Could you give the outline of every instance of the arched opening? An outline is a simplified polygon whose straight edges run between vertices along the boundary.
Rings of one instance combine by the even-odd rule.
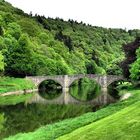
[[[73,82],[70,87],[70,92],[71,96],[78,100],[83,101],[88,101],[92,100],[98,96],[101,92],[99,91],[101,91],[101,87],[95,80],[87,78],[82,78],[80,79],[79,79]]]
[[[121,94],[120,91],[124,90],[131,86],[132,84],[133,83],[126,81],[128,80],[119,80],[112,82],[108,87],[108,94],[115,98],[115,99],[119,99],[121,95],[119,94]]]
[[[58,97],[62,94],[62,86],[60,84],[53,80],[46,80],[42,82],[41,82],[39,86],[38,85],[39,91],[39,95],[44,98],[50,100],[54,99]]]

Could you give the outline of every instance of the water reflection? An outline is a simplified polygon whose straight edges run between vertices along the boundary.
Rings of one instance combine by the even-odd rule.
[[[39,86],[39,95],[45,99],[50,100],[57,98],[62,94],[62,89],[61,85],[52,80],[46,80],[48,81],[43,81]]]
[[[80,80],[76,82],[70,87],[70,94],[75,98],[78,100],[83,101],[89,101],[97,97],[100,93],[100,89],[101,89],[100,87],[95,81],[91,80],[87,82],[84,81],[84,80]]]
[[[63,104],[63,98],[64,98],[62,93],[58,98],[56,98],[52,99],[52,100],[44,98],[45,97],[40,96],[39,92],[35,92],[37,93],[34,93],[33,97],[31,98],[27,101],[26,100],[26,104],[38,103],[39,104]]]
[[[100,93],[100,87],[95,81],[87,79],[87,77],[85,80],[85,78],[74,82],[70,87],[69,91],[68,95],[69,93],[69,99],[70,97],[71,96],[77,100],[82,101],[88,101],[92,100],[97,97]],[[57,100],[55,101],[59,100],[60,102],[60,98],[63,98],[62,87],[61,88],[60,84],[56,83],[55,82],[50,80],[51,81],[46,81],[41,84],[40,84],[39,88],[39,92],[38,95],[35,96],[39,99],[39,97],[44,99],[52,101]]]

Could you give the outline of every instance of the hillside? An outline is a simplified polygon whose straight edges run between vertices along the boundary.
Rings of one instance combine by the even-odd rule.
[[[33,132],[27,133],[20,133],[14,136],[7,138],[7,140],[27,140],[25,139],[32,140],[41,140],[43,139],[48,140],[57,139],[55,138],[62,139],[88,139],[95,140],[93,139],[106,140],[112,140],[112,138],[121,139],[136,140],[139,136],[139,131],[140,121],[139,123],[140,116],[139,112],[140,102],[139,103],[140,95],[140,90],[130,90],[124,92],[130,92],[133,96],[126,100],[113,104],[110,105],[95,112],[87,113],[78,117],[72,119],[68,119],[51,125],[47,125],[40,128]]]
[[[88,25],[71,20],[67,21],[60,19],[45,18],[44,16],[40,16],[36,14],[35,16],[29,15],[25,13],[21,10],[17,8],[15,8],[10,4],[1,0],[0,3],[0,68],[2,74],[21,77],[23,77],[26,75],[45,75],[68,74],[91,73],[98,73],[121,74],[121,70],[119,69],[118,64],[124,57],[122,50],[121,51],[122,44],[125,44],[135,39],[139,34],[140,30],[131,30],[127,31],[122,29],[117,29],[105,28]]]

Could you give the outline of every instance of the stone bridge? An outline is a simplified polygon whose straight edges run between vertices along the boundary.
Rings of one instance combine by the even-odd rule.
[[[48,101],[48,103],[56,103],[60,104],[65,103],[63,104],[73,103],[77,103],[81,102],[77,100],[72,97],[69,93],[69,88],[71,84],[75,81],[83,78],[87,78],[95,80],[101,87],[102,96],[103,98],[101,102],[103,102],[103,104],[106,104],[107,102],[107,96],[108,98],[107,91],[107,87],[112,83],[116,81],[123,80],[124,80],[123,76],[109,75],[104,75],[88,74],[80,74],[78,75],[64,75],[48,76],[28,76],[25,78],[29,79],[35,83],[35,84],[39,89],[39,86],[43,81],[48,80],[52,80],[58,83],[62,86],[62,95],[57,99],[51,100],[53,101]]]

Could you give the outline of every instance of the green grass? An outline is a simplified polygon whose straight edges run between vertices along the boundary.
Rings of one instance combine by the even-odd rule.
[[[0,106],[10,105],[14,105],[19,103],[24,102],[33,96],[33,94],[24,94],[26,95],[23,94],[21,95],[16,95],[2,96],[0,98]]]
[[[24,78],[20,78],[6,77],[0,77],[0,94],[11,91],[16,91],[26,89],[31,89],[35,88],[35,85],[30,81]]]
[[[70,133],[75,130],[81,127],[87,126],[88,125],[94,122],[99,122],[97,121],[101,120],[106,117],[116,113],[121,110],[128,107],[128,106],[132,105],[140,100],[140,90],[132,90],[128,92],[130,92],[134,95],[128,99],[129,100],[119,102],[114,104],[112,104],[104,108],[97,111],[98,112],[93,112],[85,114],[79,117],[73,119],[69,119],[62,121],[59,122],[54,124],[45,126],[40,128],[33,132],[27,133],[21,133],[16,135],[12,137],[6,138],[9,140],[29,140],[53,140],[63,135]]]
[[[63,136],[57,139],[58,140],[138,140],[140,137],[140,101],[139,101],[132,105],[131,105],[124,109],[116,113],[98,121],[78,129],[71,133]]]

